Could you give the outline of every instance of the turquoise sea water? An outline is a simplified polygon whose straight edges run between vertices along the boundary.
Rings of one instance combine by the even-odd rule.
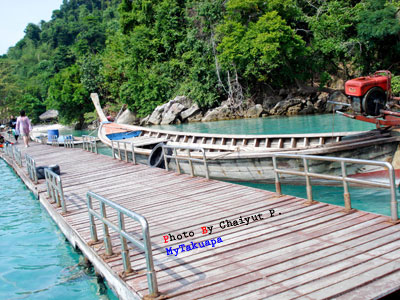
[[[81,299],[118,299],[104,284],[98,284],[96,276],[78,263],[83,260],[83,256],[77,253],[67,241],[55,224],[40,205],[38,201],[8,165],[0,158],[0,299]]]
[[[152,126],[152,128],[158,128],[168,130],[209,133],[238,134],[279,134],[316,133],[329,132],[361,131],[374,129],[375,125],[350,119],[340,115],[324,114],[320,115],[308,115],[285,117],[277,117],[273,116],[264,118],[247,119],[220,121],[216,122],[194,123],[175,125],[162,125]]]
[[[163,125],[153,126],[154,128],[192,132],[236,134],[287,134],[333,132],[362,131],[374,129],[375,125],[350,119],[340,115],[324,114],[322,115],[310,115],[286,117],[272,117],[252,119],[246,119],[201,123],[197,123],[174,125]],[[353,209],[354,208],[365,211],[386,215],[390,216],[390,195],[389,191],[385,189],[365,188],[350,188]],[[314,200],[337,205],[344,206],[343,193],[343,187],[321,186],[313,186],[313,194]],[[291,185],[283,185],[282,190],[284,194],[305,198],[307,197],[305,186]],[[272,191],[275,191],[275,186],[267,184],[241,183],[237,183]]]

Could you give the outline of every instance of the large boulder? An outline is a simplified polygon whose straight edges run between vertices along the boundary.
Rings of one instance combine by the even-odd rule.
[[[291,99],[278,102],[270,111],[269,113],[273,115],[285,115],[289,112],[291,113],[289,114],[294,114],[297,112],[301,110],[302,104],[302,100],[298,98],[295,98]],[[295,106],[294,108],[290,109],[290,112],[288,108]]]
[[[302,109],[302,103],[301,103],[291,106],[288,107],[286,112],[285,114],[289,116],[294,115],[295,115],[299,114]]]
[[[170,100],[174,103],[177,103],[182,104],[185,108],[186,109],[190,108],[192,105],[192,100],[189,98],[185,96],[177,96],[172,100]]]
[[[257,104],[255,105],[250,107],[245,113],[245,117],[250,118],[257,118],[262,114],[263,110],[263,108],[261,104]]]
[[[58,118],[59,112],[56,110],[49,110],[39,116],[39,119],[43,121],[47,121],[54,120]]]
[[[182,111],[190,109],[192,106],[192,100],[184,96],[176,96],[175,98],[164,104],[157,107],[152,113],[149,117],[141,121],[141,124],[145,123],[154,125],[165,124],[170,124],[178,122],[181,122],[181,118],[180,114]],[[191,113],[193,114],[197,112]],[[184,118],[188,118],[187,116]]]
[[[116,121],[117,124],[136,124],[138,123],[140,119],[138,118],[137,118],[136,114],[131,111],[128,109],[126,109],[118,118]]]
[[[231,109],[227,106],[221,106],[214,109],[209,110],[202,119],[202,122],[207,122],[214,121],[231,119],[232,117],[232,113]]]
[[[181,112],[181,117],[182,121],[183,121],[193,116],[199,112],[200,110],[200,108],[197,103],[194,103],[191,107]]]
[[[187,118],[187,121],[190,122],[201,122],[203,117],[203,115],[202,111],[198,111],[198,112],[190,117]]]
[[[163,113],[165,108],[167,105],[168,104],[164,104],[157,107],[156,108],[150,116],[148,120],[146,121],[150,124],[154,125],[158,125],[161,123],[162,117],[162,113]]]
[[[267,111],[271,109],[278,103],[282,100],[282,98],[278,96],[272,97],[274,96],[268,96],[270,97],[266,97],[263,101],[262,106]]]
[[[185,106],[177,102],[176,102],[171,105],[168,105],[168,110],[166,109],[164,110],[164,114],[162,115],[162,119],[160,124],[165,125],[173,123],[178,119],[179,121],[179,115],[185,108]],[[171,102],[167,103],[170,104],[170,103]]]
[[[315,109],[313,103],[310,101],[306,101],[306,105],[299,111],[299,114],[311,114],[315,112]]]

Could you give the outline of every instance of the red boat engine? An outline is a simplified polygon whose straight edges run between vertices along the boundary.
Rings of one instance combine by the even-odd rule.
[[[376,71],[373,75],[365,77],[361,77],[350,80],[345,83],[345,93],[350,99],[353,110],[357,113],[374,116],[380,115],[380,110],[384,108],[387,101],[391,96],[391,72],[386,70],[384,71]]]

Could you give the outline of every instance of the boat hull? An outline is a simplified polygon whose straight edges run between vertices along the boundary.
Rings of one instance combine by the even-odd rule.
[[[275,180],[271,155],[266,155],[263,157],[249,158],[221,158],[213,160],[207,160],[207,165],[210,178],[221,180],[263,183],[273,183]],[[391,162],[398,148],[398,142],[392,142],[383,144],[375,145],[349,150],[327,153],[326,156],[330,156],[348,158],[354,158],[366,160],[387,161]],[[337,163],[321,161],[308,161],[309,172],[330,175],[341,175],[341,165]],[[286,159],[278,160],[278,167],[282,169],[295,170],[304,171],[303,161],[299,159]],[[347,174],[354,174],[374,172],[383,169],[376,169],[376,167],[352,164],[347,166]],[[306,180],[302,177],[287,175],[280,175],[280,181],[295,184],[304,184]],[[206,169],[202,163],[193,163],[194,175],[206,177]],[[186,161],[179,161],[179,168],[182,173],[191,174],[191,165]],[[325,180],[318,180],[314,179],[313,182],[317,184],[332,185],[343,184],[340,182],[328,182]],[[176,162],[173,159],[169,161],[168,167],[173,170],[177,170]]]
[[[138,126],[106,122],[103,113],[102,122],[98,132],[99,139],[105,144],[115,149],[115,141],[109,140],[113,135],[123,133],[135,133],[136,137],[122,140],[123,147],[117,144],[119,151],[113,151],[114,155],[124,160],[132,161],[132,153],[128,149],[134,148],[136,162],[147,164],[153,148],[160,143],[164,143],[170,146],[187,147],[196,147],[205,152],[209,177],[221,180],[255,182],[269,183],[274,182],[274,174],[271,157],[273,153],[285,153],[311,155],[320,155],[391,162],[398,156],[400,166],[400,155],[398,149],[400,138],[395,130],[391,131],[376,130],[365,132],[324,133],[316,134],[250,135],[231,135],[200,133],[169,131],[161,130]],[[309,162],[310,172],[339,175],[341,171],[339,163],[315,162]],[[167,168],[192,175],[192,169],[188,161],[180,160],[178,169],[175,159],[169,159]],[[279,165],[287,168],[300,170],[304,169],[302,160],[286,159]],[[377,170],[370,167],[350,165],[347,169],[348,175],[362,173],[374,172]],[[206,176],[206,169],[202,163],[193,163],[194,176]],[[304,182],[304,178],[295,178],[291,176],[281,176],[282,180],[294,183]],[[91,97],[100,116],[102,116],[100,105],[96,97]],[[197,152],[197,158],[202,159],[201,152]],[[185,151],[179,155],[185,157]],[[196,154],[191,156],[196,158]]]

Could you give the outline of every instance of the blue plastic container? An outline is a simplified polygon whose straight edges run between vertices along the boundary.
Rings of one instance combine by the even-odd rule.
[[[48,130],[48,141],[51,142],[53,141],[53,138],[51,137],[55,136],[56,137],[55,142],[59,136],[59,130],[57,129],[53,129],[55,130]]]

